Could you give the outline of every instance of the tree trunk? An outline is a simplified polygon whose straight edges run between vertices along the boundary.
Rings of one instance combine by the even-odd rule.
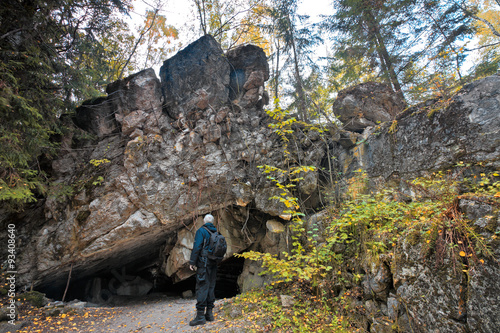
[[[372,13],[370,10],[365,10],[366,21],[371,32],[375,38],[375,43],[377,47],[377,52],[379,56],[383,72],[385,71],[392,85],[392,87],[395,92],[402,101],[406,101],[403,93],[393,65],[381,34],[379,26]]]
[[[308,120],[306,108],[305,97],[302,81],[299,68],[297,52],[296,51],[295,42],[293,32],[291,32],[292,36],[291,37],[291,44],[293,53],[294,69],[295,69],[294,74],[297,84],[297,88],[298,99],[297,108],[302,121],[307,122]]]
[[[279,38],[277,41],[276,61],[275,79],[274,90],[274,100],[277,100],[279,97],[279,87],[278,83],[279,79],[279,67],[280,51]]]
[[[203,35],[206,35],[207,33],[206,11],[205,8],[205,0],[194,0],[195,4],[197,8],[200,20],[200,26],[203,32]]]
[[[385,61],[386,67],[388,72],[394,89],[396,93],[401,99],[402,101],[406,101],[400,85],[398,78],[391,61],[390,56],[386,48],[383,40],[382,37],[378,31],[377,32],[377,39],[379,42],[378,44],[380,48],[381,53]]]

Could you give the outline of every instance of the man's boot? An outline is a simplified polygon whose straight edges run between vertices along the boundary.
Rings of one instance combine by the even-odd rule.
[[[213,309],[211,308],[207,308],[206,311],[205,315],[206,321],[214,321]]]
[[[206,319],[204,314],[204,310],[197,310],[197,313],[195,318],[189,322],[189,324],[190,326],[203,325],[206,323]]]

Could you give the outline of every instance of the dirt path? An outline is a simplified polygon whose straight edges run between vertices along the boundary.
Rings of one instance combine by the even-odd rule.
[[[202,326],[194,327],[190,327],[188,323],[194,317],[196,300],[190,299],[185,299],[169,297],[156,297],[140,300],[136,300],[122,306],[111,308],[118,311],[114,316],[100,327],[96,332],[139,332],[143,333],[166,332],[208,332],[220,323],[213,322]]]
[[[43,309],[20,311],[19,317],[17,321],[17,330],[3,322],[0,326],[0,332],[45,333],[59,332],[76,333],[90,332],[105,333],[125,333],[138,332],[142,333],[169,332],[245,332],[244,328],[239,327],[220,319],[219,310],[226,300],[216,300],[215,321],[201,326],[189,327],[189,321],[194,317],[196,300],[162,295],[150,295],[146,297],[123,300],[113,307],[97,307],[83,308],[53,316],[47,316]]]

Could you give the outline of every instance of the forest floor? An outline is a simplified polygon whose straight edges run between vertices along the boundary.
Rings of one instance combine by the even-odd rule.
[[[222,308],[230,306],[232,299],[217,300],[214,312],[215,322],[208,322],[204,325],[190,327],[189,322],[195,316],[195,299],[186,299],[158,294],[142,297],[124,298],[115,303],[113,307],[93,307],[75,308],[63,307],[60,313],[48,312],[46,308],[37,308],[25,303],[18,308],[18,317],[13,325],[5,321],[0,323],[0,333],[9,332],[36,333],[60,332],[75,333],[84,332],[109,333],[113,332],[120,333],[139,332],[143,333],[166,332],[247,332],[251,323],[240,320],[230,320],[222,319]]]
[[[113,333],[198,332],[246,333],[251,332],[333,332],[342,333],[367,331],[363,308],[345,305],[354,303],[361,293],[347,293],[340,297],[333,297],[333,288],[329,294],[316,295],[307,282],[300,281],[290,284],[275,283],[265,288],[254,290],[228,298],[216,300],[214,312],[215,321],[191,328],[188,322],[194,318],[196,300],[192,298],[182,298],[177,294],[154,293],[141,297],[114,296],[104,305],[97,305],[76,300],[64,303],[54,302],[47,304],[43,294],[35,291],[21,294],[18,298],[16,311],[17,317],[12,324],[8,323],[8,299],[4,296],[0,298],[0,333],[50,333],[54,332],[75,333],[93,332],[100,333]]]

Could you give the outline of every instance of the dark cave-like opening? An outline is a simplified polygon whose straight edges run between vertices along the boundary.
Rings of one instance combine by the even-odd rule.
[[[216,298],[226,298],[233,297],[240,293],[239,287],[237,281],[238,277],[242,272],[245,259],[243,258],[231,257],[224,262],[218,267],[217,278],[215,293]]]
[[[175,283],[168,277],[160,273],[158,267],[154,264],[148,267],[133,265],[129,265],[104,271],[81,278],[73,277],[70,281],[65,298],[65,302],[76,299],[93,303],[112,305],[120,298],[142,297],[147,295],[158,294],[173,297],[182,297],[183,293],[189,290],[195,295],[196,280],[194,275],[182,281]],[[237,280],[243,269],[244,258],[231,257],[220,264],[218,268],[215,295],[217,299],[233,297],[240,293]],[[37,290],[44,293],[47,297],[61,301],[66,287],[66,283],[53,281],[55,283],[42,286]]]

